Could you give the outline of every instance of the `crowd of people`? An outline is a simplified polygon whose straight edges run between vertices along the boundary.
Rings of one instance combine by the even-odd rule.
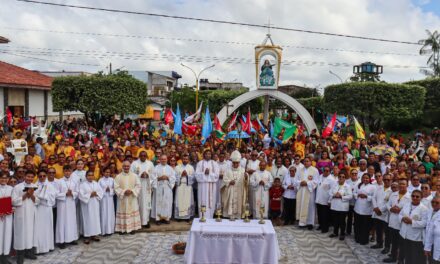
[[[231,139],[222,141],[213,135],[203,145],[199,135],[174,136],[165,126],[155,127],[146,123],[128,120],[111,122],[99,130],[85,125],[83,121],[74,119],[65,122],[46,138],[36,137],[16,126],[2,133],[0,146],[0,263],[7,263],[12,249],[16,253],[18,263],[23,263],[24,258],[36,259],[38,255],[54,250],[55,246],[62,249],[77,244],[80,237],[85,244],[100,242],[100,237],[115,234],[133,234],[141,228],[149,228],[152,220],[156,225],[169,224],[172,219],[189,222],[203,214],[207,218],[219,217],[237,219],[247,217],[272,219],[275,224],[292,225],[311,230],[315,228],[343,241],[347,235],[353,235],[356,242],[366,246],[373,242],[371,248],[381,250],[385,262],[422,263],[427,260],[436,263],[440,261],[440,218],[437,213],[440,208],[440,173],[439,152],[440,130],[436,128],[430,133],[419,133],[406,139],[399,135],[389,135],[381,130],[365,139],[357,139],[348,131],[338,131],[323,140],[315,130],[309,134],[301,133],[284,142],[272,138],[267,134],[257,131],[250,139],[242,140]],[[28,154],[18,162],[12,153],[6,152],[13,138],[28,140]],[[380,146],[387,151],[380,154],[371,150]]]

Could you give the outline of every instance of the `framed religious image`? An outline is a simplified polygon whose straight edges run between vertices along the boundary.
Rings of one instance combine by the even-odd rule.
[[[258,89],[277,89],[278,87],[280,67],[281,57],[281,49],[278,49],[277,46],[272,46],[268,47],[264,46],[257,46],[256,49],[256,77],[257,81],[256,84]]]

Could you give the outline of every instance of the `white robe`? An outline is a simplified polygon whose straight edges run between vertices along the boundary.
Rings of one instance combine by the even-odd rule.
[[[260,161],[258,159],[254,161],[250,159],[247,162],[246,171],[251,170],[259,171],[259,165]],[[254,199],[253,195],[252,186],[249,184],[247,192],[248,198],[250,202],[249,202],[251,213],[254,212],[253,204],[252,202]],[[250,174],[249,177],[251,176]]]
[[[109,177],[103,177],[99,180],[99,184],[104,193],[102,198],[100,201],[100,208],[101,230],[101,234],[104,235],[109,234],[113,234],[115,230],[115,212],[113,196],[114,196],[114,182],[113,178]],[[106,191],[108,186],[109,192]]]
[[[298,191],[296,197],[296,219],[299,220],[299,226],[314,225],[315,221],[315,189],[316,189],[319,175],[319,171],[315,167],[311,166],[309,168],[305,168],[305,167],[301,170],[297,171],[295,176],[294,183],[295,187]],[[300,213],[307,209],[307,216],[306,221],[301,220]],[[301,181],[306,181],[308,186],[300,186]],[[311,176],[311,178],[308,177]]]
[[[0,220],[0,255],[7,255],[9,254],[12,242],[13,230],[13,215],[12,214],[4,216],[2,220]],[[12,187],[8,185],[0,185],[0,198],[11,197],[12,200],[13,187]]]
[[[263,217],[266,218],[268,217],[269,205],[269,188],[271,187],[273,179],[271,173],[265,170],[262,171],[258,170],[252,174],[250,178],[250,184],[252,192],[252,198],[253,217],[256,219],[260,218],[260,208],[263,204],[264,208],[264,212]],[[261,180],[265,183],[263,186],[259,184]]]
[[[225,177],[226,172],[232,168],[232,162],[228,160],[226,160],[222,162],[216,162],[218,163],[219,171],[219,176],[222,175]],[[224,180],[219,178],[219,179],[216,186],[217,187],[216,194],[216,199],[217,203],[222,202],[222,189],[224,186]]]
[[[152,217],[156,219],[156,221],[163,220],[169,221],[172,215],[173,195],[173,189],[176,181],[175,172],[173,168],[168,165],[164,166],[160,164],[155,167],[153,174],[152,188],[154,188]],[[169,180],[159,181],[158,178],[165,175]]]
[[[86,178],[86,171],[84,170],[76,170],[74,171],[73,171],[70,177],[71,179],[75,181],[79,189],[79,187],[83,181],[84,182],[87,181]],[[78,231],[81,236],[83,233],[83,225],[82,217],[81,212],[82,214],[81,208],[81,204],[79,199],[77,199],[76,202],[76,209],[77,219]]]
[[[194,214],[194,203],[193,190],[192,185],[194,181],[194,168],[189,164],[182,164],[175,167],[176,177],[176,187],[177,185],[175,196],[174,219],[190,219]],[[187,171],[187,177],[181,177],[183,171]]]
[[[36,210],[36,205],[38,202],[38,197],[34,194],[35,198],[35,202],[32,201],[32,199],[28,198],[24,200],[23,199],[24,192],[23,191],[25,187],[35,188],[37,187],[34,183],[28,184],[24,182],[16,185],[13,190],[12,203],[15,208],[14,217],[14,250],[22,250],[31,249],[35,246],[34,235],[35,222]]]
[[[236,168],[232,168],[226,172],[224,179],[224,186],[225,184],[223,195],[224,193],[223,202],[223,214],[222,212],[223,217],[227,217],[231,218],[232,216],[236,219],[240,219],[243,215],[245,209],[244,207],[245,203],[250,201],[245,201],[244,193],[247,188],[245,180],[245,169],[241,167]],[[230,184],[232,181],[236,182],[232,185]]]
[[[83,224],[84,237],[95,236],[101,234],[100,207],[100,201],[103,197],[103,191],[99,184],[95,181],[91,182],[87,181],[80,184],[78,197],[81,203],[81,212]],[[91,197],[92,192],[96,192],[97,196]]]
[[[206,206],[205,218],[209,219],[213,218],[216,207],[216,192],[217,182],[219,178],[219,168],[217,162],[211,160],[207,161],[203,160],[197,163],[196,172],[196,179],[198,183],[198,202],[199,216],[201,217],[202,213],[200,212],[202,205]],[[205,174],[205,169],[209,169],[209,174]]]
[[[152,206],[152,180],[154,168],[154,164],[151,161],[147,160],[143,162],[139,159],[131,164],[130,170],[139,177],[141,184],[141,189],[138,198],[140,211],[141,221],[142,225],[148,225],[150,218],[150,213]],[[148,174],[148,178],[141,178],[141,174],[145,172]]]
[[[130,172],[127,173],[123,172],[116,176],[114,182],[114,186],[115,192],[118,197],[118,201],[116,214],[115,229],[116,232],[124,232],[128,233],[136,230],[141,229],[141,223],[139,211],[138,196],[140,191],[141,185],[139,178],[134,173]],[[127,196],[125,193],[128,189],[133,193]]]
[[[57,192],[53,185],[46,180],[45,182],[38,182],[38,188],[35,193],[36,197],[38,197],[39,201],[37,205],[36,219],[35,222],[34,237],[36,249],[36,253],[46,253],[54,249],[54,241],[53,218],[53,213],[52,208],[56,202],[56,198]]]
[[[57,210],[57,218],[55,239],[56,243],[69,243],[78,239],[78,231],[76,207],[76,201],[78,194],[78,187],[75,180],[64,178],[58,182]],[[72,196],[67,196],[66,194],[68,190],[72,190]]]

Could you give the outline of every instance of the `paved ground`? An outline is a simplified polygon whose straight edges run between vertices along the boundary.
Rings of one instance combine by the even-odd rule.
[[[158,263],[162,264],[175,263],[184,263],[183,256],[173,254],[170,246],[179,241],[186,241],[187,231],[191,225],[185,222],[164,226],[157,227],[153,225],[151,229],[132,235],[122,235],[116,234],[112,236],[102,238],[101,242],[85,245],[80,241],[78,246],[71,246],[63,250],[57,249],[50,253],[39,256],[37,261],[26,261],[26,263],[57,264],[84,263],[90,264],[99,263]],[[282,257],[280,263],[304,264],[329,263],[361,263],[365,264],[380,263],[384,256],[379,253],[380,250],[373,250],[366,246],[357,245],[349,235],[345,241],[329,238],[327,234],[322,234],[318,231],[310,231],[291,226],[276,227]],[[172,230],[182,230],[180,231],[157,232],[158,228]]]

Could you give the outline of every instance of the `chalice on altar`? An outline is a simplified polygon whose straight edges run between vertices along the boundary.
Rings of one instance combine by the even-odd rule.
[[[215,213],[217,217],[215,221],[217,222],[221,222],[222,220],[220,216],[221,216],[222,212],[221,213],[221,208],[220,203],[218,203],[216,208],[216,212]]]
[[[259,210],[260,215],[260,219],[258,223],[260,224],[264,224],[266,222],[263,220],[264,216],[265,209],[264,205],[261,205],[260,209]]]
[[[244,213],[245,219],[243,220],[245,223],[249,223],[250,221],[249,217],[250,215],[250,211],[249,207],[250,209],[249,203],[246,203],[245,207],[245,211]]]
[[[204,204],[203,206],[202,204],[201,209],[202,216],[199,221],[202,222],[206,222],[205,214],[206,210],[206,206]]]

